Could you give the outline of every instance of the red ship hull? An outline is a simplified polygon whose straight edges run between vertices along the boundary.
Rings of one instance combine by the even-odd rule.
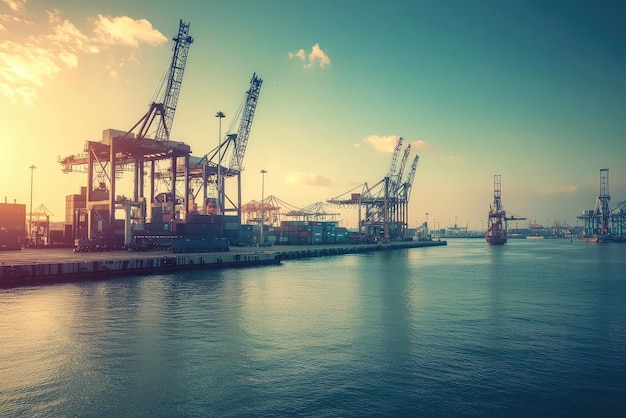
[[[486,235],[486,242],[492,245],[502,245],[506,244],[507,240],[507,238],[502,236],[492,236]]]

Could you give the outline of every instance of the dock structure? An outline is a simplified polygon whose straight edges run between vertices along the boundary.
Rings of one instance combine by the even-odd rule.
[[[613,242],[618,242],[622,243],[626,242],[626,200],[615,203],[611,203],[611,197],[609,193],[609,168],[600,169],[600,191],[596,201],[595,209],[585,210],[578,217],[583,223],[583,234],[581,238],[582,242],[598,242],[602,243]]]
[[[19,251],[0,253],[0,287],[13,287],[27,285],[73,282],[95,278],[106,279],[127,275],[162,273],[192,269],[216,269],[263,266],[280,264],[282,260],[289,260],[307,258],[415,248],[447,245],[446,241],[406,241],[386,243],[347,245],[318,245],[234,248],[228,252],[174,254],[168,251],[159,251],[140,253],[118,252],[76,253],[67,248],[53,249],[30,249]]]

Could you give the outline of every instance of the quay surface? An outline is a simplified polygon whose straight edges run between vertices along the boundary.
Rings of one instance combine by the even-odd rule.
[[[79,253],[69,248],[24,249],[20,251],[0,251],[0,287],[11,287],[25,285],[68,282],[89,279],[94,277],[110,278],[131,274],[161,273],[186,269],[235,268],[281,264],[281,260],[289,260],[314,257],[321,257],[370,252],[447,245],[446,241],[408,241],[374,244],[297,245],[264,247],[231,247],[230,252],[211,252],[175,253],[168,251],[131,252],[123,251],[114,251]]]

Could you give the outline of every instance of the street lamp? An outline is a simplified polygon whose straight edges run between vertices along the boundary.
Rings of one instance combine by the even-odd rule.
[[[221,189],[221,130],[221,124],[222,118],[227,117],[222,111],[218,111],[215,116],[219,119],[219,125],[218,146],[218,150],[217,173],[217,181],[216,185],[217,193],[217,206],[218,214],[222,214]]]
[[[425,213],[426,217],[426,233],[428,236],[428,217],[429,213],[427,212]]]
[[[263,239],[264,219],[264,178],[267,171],[263,169],[259,172],[262,174],[262,190],[261,211],[261,216],[260,237],[260,245],[263,246]]]
[[[29,168],[31,171],[31,177],[30,198],[30,206],[29,221],[29,225],[28,238],[30,242],[30,240],[32,236],[32,211],[33,191],[33,177],[34,169],[36,169],[36,167],[33,163]]]

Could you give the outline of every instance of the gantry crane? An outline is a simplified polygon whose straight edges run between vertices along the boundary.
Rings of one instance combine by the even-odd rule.
[[[118,244],[120,240],[116,232],[121,229],[115,217],[116,209],[125,209],[128,215],[131,206],[142,213],[133,217],[133,222],[146,223],[146,202],[148,210],[148,219],[155,222],[152,212],[152,205],[155,199],[155,179],[159,179],[154,165],[159,161],[170,161],[169,177],[171,189],[164,194],[167,208],[158,208],[166,211],[169,218],[176,217],[176,202],[177,162],[180,157],[184,158],[184,190],[188,190],[188,172],[190,147],[183,143],[169,140],[188,54],[189,47],[193,40],[189,33],[189,24],[180,20],[178,35],[173,39],[175,42],[165,86],[160,89],[163,93],[161,100],[152,102],[146,114],[127,132],[110,129],[104,130],[101,142],[87,141],[83,153],[58,159],[65,173],[73,171],[75,167],[86,167],[87,176],[86,224],[87,238],[91,239],[100,238],[112,245]],[[116,196],[116,181],[129,166],[134,169],[133,198],[129,199],[122,196]],[[144,165],[146,161],[151,162],[150,179],[150,192],[148,198],[144,197]],[[148,138],[154,120],[159,120],[154,139]],[[124,231],[129,232],[129,216],[127,215]],[[187,201],[187,193],[184,193],[183,202]],[[123,240],[129,240],[126,232]],[[182,210],[187,211],[184,205]]]
[[[158,123],[154,140],[158,142],[169,141],[182,84],[190,46],[193,42],[193,38],[189,34],[190,23],[180,20],[178,34],[172,39],[174,43],[169,67],[165,79],[157,91],[156,95],[160,100],[152,102],[146,114],[125,134],[123,138],[135,138],[136,143],[142,143],[150,132],[154,120],[158,117]],[[160,180],[169,185],[169,190],[165,192],[171,202],[176,203],[176,186],[177,174],[180,170],[177,163],[177,158],[184,155],[173,154],[171,160],[170,169],[160,169],[156,166],[162,159],[151,159],[150,194],[150,202],[154,201],[156,190],[155,180]],[[138,200],[144,193],[143,189],[144,185],[143,176],[145,159],[142,151],[135,155],[135,183],[134,199]],[[182,176],[184,183],[182,197],[182,202],[186,202],[188,198],[188,154],[187,156]],[[135,129],[141,125],[139,131],[134,135]],[[151,218],[151,212],[148,216]]]
[[[418,155],[414,160],[409,173],[403,182],[402,176],[410,154],[410,143],[406,148],[399,167],[398,161],[402,148],[403,138],[399,137],[393,152],[391,164],[387,175],[372,187],[365,183],[337,197],[327,200],[329,204],[345,207],[358,207],[359,233],[361,233],[363,227],[365,236],[382,235],[385,240],[392,238],[399,239],[406,239],[406,229],[408,225],[408,202],[418,160]],[[360,193],[352,193],[360,187]],[[349,200],[343,197],[349,195]]]
[[[399,197],[399,202],[398,207],[400,212],[399,213],[398,219],[402,221],[401,225],[406,228],[409,224],[408,211],[408,204],[409,202],[413,184],[419,159],[419,155],[416,155],[411,165],[410,171],[407,175],[405,180],[402,184],[398,192]]]
[[[584,228],[582,240],[589,242],[621,242],[626,241],[626,201],[620,202],[613,204],[610,203],[611,198],[609,192],[609,169],[600,169],[600,192],[596,200],[596,204],[594,209],[590,211],[584,211],[578,218],[584,221]]]
[[[223,141],[216,147],[193,164],[190,175],[196,185],[194,198],[202,191],[202,205],[201,212],[205,214],[213,210],[220,215],[229,212],[236,212],[241,221],[241,173],[244,168],[243,161],[250,134],[263,80],[253,72],[249,88],[245,93],[245,100],[233,121],[239,120],[239,127],[237,133],[226,133]],[[225,192],[224,179],[237,177],[237,198],[231,198]],[[208,186],[213,184],[216,195],[215,199],[208,199]],[[228,167],[224,167],[224,161],[229,161]]]

